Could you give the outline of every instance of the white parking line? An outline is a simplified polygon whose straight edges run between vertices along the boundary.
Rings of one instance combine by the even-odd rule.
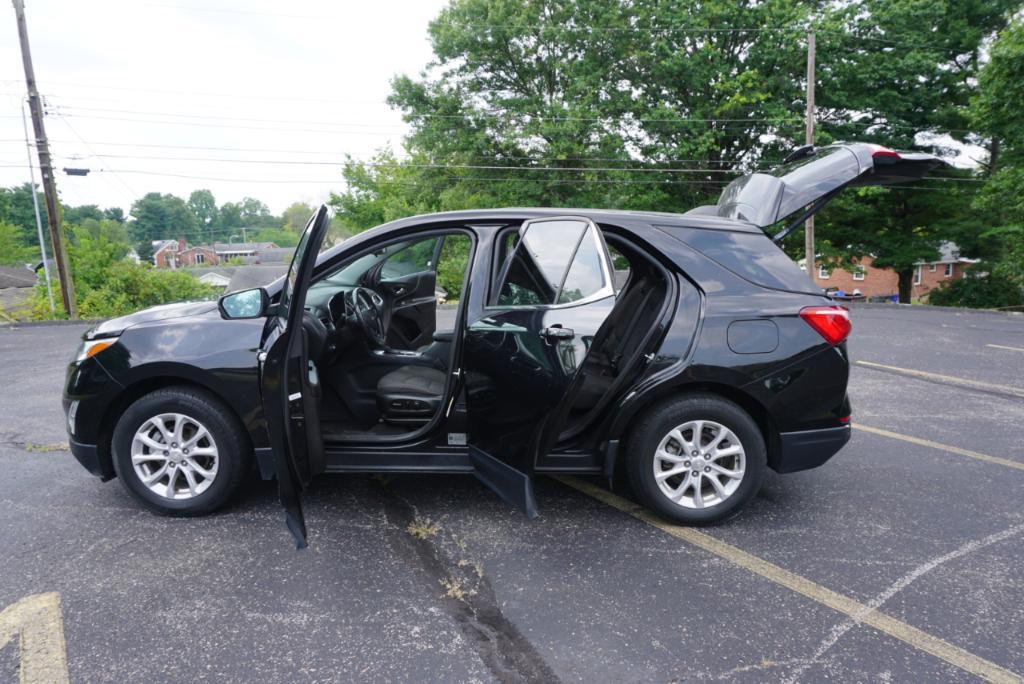
[[[818,603],[850,617],[860,624],[865,624],[987,681],[1011,684],[1021,684],[1024,680],[1021,676],[996,664],[849,597],[834,591],[693,528],[668,523],[646,509],[614,494],[604,488],[572,477],[554,476],[558,481],[673,536],[729,561],[778,585],[800,594]]]
[[[1002,465],[1008,467],[1024,470],[1024,463],[982,453],[911,436],[861,424],[853,423],[852,427],[858,430],[918,445],[937,449],[981,461]]]
[[[1020,352],[1024,352],[1024,348],[1020,348],[1016,347],[1008,346],[993,344],[987,344],[984,346],[988,347],[998,349],[1014,351]]]
[[[1017,387],[983,382],[979,381],[895,366],[866,361],[855,361],[856,365],[890,371],[900,374],[934,380],[969,388],[996,391],[1018,397],[1024,398],[1024,389]]]

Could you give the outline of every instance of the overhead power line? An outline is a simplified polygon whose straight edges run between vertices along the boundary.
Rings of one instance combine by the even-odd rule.
[[[657,164],[680,163],[714,164],[750,168],[760,167],[769,168],[781,162],[781,158],[776,160],[763,159],[752,165],[748,160],[725,160],[682,158],[671,157],[662,159],[626,159],[618,157],[568,157],[503,155],[499,156],[467,155],[459,158],[496,163],[507,161],[523,161],[537,163],[576,162],[598,162],[632,164]],[[245,147],[229,147],[198,145],[179,145],[116,141],[91,141],[92,146],[105,147],[109,146],[166,149],[238,152],[278,153],[300,155],[327,155],[349,159],[355,162],[366,161],[374,161],[377,157],[356,157],[341,151],[321,150],[304,150],[273,148]],[[0,139],[0,143],[6,142],[24,144],[22,139]],[[403,154],[396,154],[396,159],[413,159],[415,155]],[[58,144],[77,144],[70,140],[54,140]]]
[[[694,173],[738,174],[743,171],[730,169],[696,168],[604,167],[574,166],[567,167],[553,166],[531,166],[519,165],[515,166],[495,164],[486,165],[480,164],[400,162],[377,162],[360,160],[353,163],[373,168],[465,169],[513,171],[570,172]],[[138,159],[150,160],[215,162],[255,164],[272,164],[308,166],[328,166],[343,167],[346,161],[321,161],[266,159],[220,158],[206,157],[185,157],[141,155],[94,154],[90,156],[103,158]]]
[[[779,117],[749,117],[711,118],[682,116],[660,117],[586,117],[535,115],[530,113],[496,109],[469,110],[462,114],[437,114],[433,113],[411,114],[403,114],[406,118],[421,119],[450,119],[461,120],[477,117],[515,117],[541,121],[580,122],[607,122],[612,121],[655,123],[681,123],[686,122],[709,123],[735,123],[802,122],[799,116]],[[376,126],[382,124],[376,123],[298,120],[294,119],[276,119],[185,113],[160,112],[140,110],[86,107],[75,105],[62,105],[57,110],[69,109],[73,112],[88,111],[182,118],[186,118],[267,123],[361,126]],[[402,124],[389,124],[397,126]]]
[[[519,119],[526,123],[553,122],[567,122],[625,124],[639,123],[663,125],[677,125],[694,123],[749,124],[754,123],[803,124],[804,119],[799,116],[757,117],[698,117],[682,115],[665,117],[597,116],[567,116],[536,114],[491,108],[465,112],[461,114],[403,113],[405,119],[428,119],[469,120],[476,118]],[[147,110],[89,107],[70,104],[51,107],[48,111],[56,115],[68,115],[85,116],[78,112],[96,112],[174,118],[240,122],[353,127],[378,127],[405,128],[407,124],[397,123],[393,124],[374,122],[279,119],[194,113],[162,112]],[[823,119],[818,122],[823,125],[917,129],[916,126],[894,122],[871,120],[838,121]],[[971,132],[967,129],[943,128],[944,131]]]
[[[439,180],[450,180],[454,182],[467,182],[501,184],[506,183],[534,183],[584,185],[594,184],[605,185],[657,185],[723,186],[727,185],[729,181],[719,180],[702,180],[698,181],[665,179],[661,180],[603,179],[534,179],[512,178],[476,177],[457,176],[453,175],[437,179],[387,181],[397,185],[436,186]],[[294,184],[314,183],[327,184],[336,184],[342,179],[262,179],[206,176],[134,169],[106,169],[110,172],[174,177],[196,180],[246,183],[271,184],[281,183]],[[941,188],[893,185],[888,187],[893,189],[912,190],[941,191]]]

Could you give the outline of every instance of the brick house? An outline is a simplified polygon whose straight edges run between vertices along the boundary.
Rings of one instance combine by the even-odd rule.
[[[153,252],[153,262],[156,268],[173,268],[176,261],[175,257],[178,251],[185,249],[185,240],[157,240],[152,242]]]
[[[824,289],[835,289],[850,295],[856,292],[870,298],[898,295],[898,275],[890,269],[873,267],[873,257],[867,256],[860,259],[857,265],[849,268],[834,267],[819,262],[813,276],[814,282]],[[954,243],[944,242],[940,247],[940,256],[937,261],[921,262],[915,267],[911,295],[915,300],[926,297],[931,290],[945,282],[964,277],[965,271],[978,261],[960,257],[958,248]]]
[[[278,244],[271,242],[218,243],[213,244],[213,249],[217,255],[222,261],[226,261],[230,259],[239,259],[246,264],[258,264],[262,262],[261,256],[263,252],[270,250],[279,250]]]
[[[215,250],[207,246],[195,246],[177,251],[175,262],[177,267],[215,266],[219,264],[220,260],[218,255]]]

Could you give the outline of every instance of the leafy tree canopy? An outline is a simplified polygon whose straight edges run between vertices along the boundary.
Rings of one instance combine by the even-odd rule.
[[[973,142],[968,105],[976,91],[983,42],[1002,27],[1017,0],[856,0],[840,3],[781,0],[587,0],[502,2],[454,0],[428,28],[435,58],[419,77],[397,76],[390,99],[413,128],[405,143],[408,159],[385,150],[369,163],[350,160],[345,169],[347,190],[331,198],[342,219],[354,231],[417,212],[508,205],[589,206],[679,211],[713,201],[734,174],[773,165],[803,137],[807,30],[817,35],[817,144],[852,139],[942,152],[943,135]],[[969,183],[928,181],[925,190],[880,190],[846,198],[818,221],[824,250],[845,258],[870,252],[908,278],[915,259],[930,257],[970,207]],[[941,195],[943,226],[925,222],[915,207],[930,208]],[[801,250],[802,230],[788,239],[794,251]],[[860,205],[871,217],[857,216]]]
[[[295,202],[283,211],[282,220],[284,229],[296,233],[301,233],[314,211],[314,207],[302,202]]]
[[[151,260],[153,254],[152,241],[162,239],[183,239],[194,242],[199,238],[199,226],[194,214],[190,210],[185,201],[175,195],[155,193],[147,194],[133,204],[131,211],[133,218],[128,227],[129,233],[140,258],[145,261]]]

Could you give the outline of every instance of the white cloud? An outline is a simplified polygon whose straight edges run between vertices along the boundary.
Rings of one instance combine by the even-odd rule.
[[[236,201],[247,195],[262,199],[276,212],[296,200],[316,202],[343,186],[339,166],[346,153],[365,157],[386,144],[398,150],[407,127],[385,102],[393,75],[418,73],[432,57],[425,29],[445,3],[441,0],[381,0],[377,2],[322,2],[307,0],[283,4],[260,0],[75,1],[63,0],[28,0],[26,9],[37,79],[53,113],[46,122],[57,166],[88,167],[92,172],[86,177],[57,176],[64,202],[128,208],[134,198],[150,191],[169,192],[185,197],[195,188],[211,188],[219,202]],[[0,49],[0,186],[28,181],[26,163],[19,104],[25,88],[12,9],[8,9]],[[270,164],[270,160],[320,164]],[[187,159],[147,159],[139,157],[175,157]],[[205,158],[244,160],[216,162]]]

